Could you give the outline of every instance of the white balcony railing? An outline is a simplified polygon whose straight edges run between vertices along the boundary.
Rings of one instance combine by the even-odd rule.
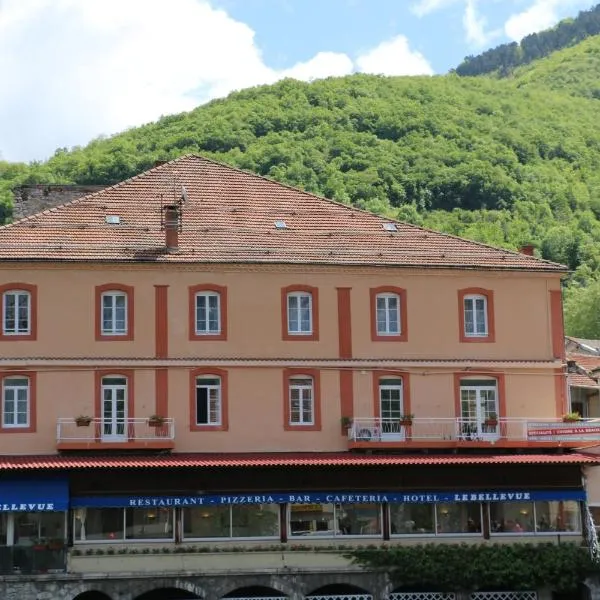
[[[174,420],[166,417],[160,425],[151,425],[148,418],[132,418],[107,421],[100,418],[92,419],[89,425],[78,425],[74,418],[59,418],[57,422],[57,439],[59,443],[95,442],[102,443],[137,442],[167,441],[174,440],[175,434]]]
[[[375,418],[354,418],[348,433],[349,440],[357,442],[427,442],[462,441],[466,442],[526,441],[551,442],[570,441],[589,441],[600,440],[600,420],[585,420],[566,423],[559,419],[538,418],[499,418],[496,422],[457,418],[414,418],[409,426],[395,419]]]

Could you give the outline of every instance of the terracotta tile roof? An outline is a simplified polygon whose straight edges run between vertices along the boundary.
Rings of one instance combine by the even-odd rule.
[[[146,456],[76,456],[56,455],[34,456],[0,456],[0,471],[19,470],[41,470],[128,468],[213,468],[260,467],[326,467],[393,466],[431,466],[500,465],[523,464],[535,465],[544,464],[600,464],[600,457],[575,453],[554,455],[540,454],[463,456],[457,455],[421,455],[417,456],[397,455],[369,455],[345,453],[266,453],[262,454],[177,454]]]
[[[6,260],[181,262],[326,264],[505,269],[563,272],[567,267],[514,252],[499,249],[406,224],[397,223],[397,232],[384,231],[383,226],[387,219],[297,190],[262,177],[196,156],[188,155],[150,170],[114,186],[0,228],[0,258]],[[162,207],[180,199],[183,185],[186,193],[178,252],[166,253],[161,223]],[[110,215],[120,216],[120,224],[108,224],[105,218]],[[285,221],[287,228],[279,230],[273,225],[277,219]]]
[[[600,356],[594,356],[587,354],[581,354],[573,352],[569,352],[567,355],[567,360],[571,361],[571,360],[575,361],[579,370],[575,373],[569,373],[567,378],[569,386],[573,387],[594,388],[599,388],[600,386],[597,380],[594,379],[591,372],[596,369],[600,369]]]

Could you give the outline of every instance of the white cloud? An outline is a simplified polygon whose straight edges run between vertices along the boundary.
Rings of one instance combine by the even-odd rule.
[[[58,147],[82,144],[101,134],[110,134],[156,119],[162,115],[188,110],[211,99],[248,86],[274,82],[283,77],[292,77],[303,80],[344,75],[357,71],[396,74],[432,73],[431,68],[423,56],[410,50],[406,38],[400,36],[358,57],[355,62],[344,53],[322,52],[285,70],[274,70],[266,65],[255,42],[253,29],[231,18],[225,11],[214,9],[207,0],[170,0],[167,9],[163,0],[0,0],[0,72],[3,76],[0,91],[0,157],[11,161],[47,158]]]
[[[399,35],[392,39],[384,42],[355,59],[359,71],[389,75],[418,75],[422,74],[429,75],[434,74],[431,66],[422,54],[417,51],[412,51],[405,36]]]
[[[421,17],[425,16],[429,14],[445,8],[461,0],[419,0],[411,6],[411,10],[416,16]]]
[[[467,37],[467,42],[479,46],[483,46],[488,42],[489,38],[485,31],[486,25],[486,19],[477,13],[476,0],[467,0],[463,17],[463,24]]]
[[[532,4],[525,10],[519,13],[514,14],[505,22],[504,31],[506,36],[515,41],[519,41],[524,37],[532,33],[537,32],[552,27],[565,15],[560,12],[562,8],[565,12],[580,8],[580,9],[587,8],[592,4],[589,0],[533,0]]]

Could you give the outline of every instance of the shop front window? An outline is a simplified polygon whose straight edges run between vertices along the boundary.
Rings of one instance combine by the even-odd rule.
[[[122,508],[79,508],[74,510],[74,537],[75,541],[103,541],[101,540],[115,541],[123,539],[124,516]]]
[[[290,505],[290,535],[295,536],[320,536],[324,537],[351,536],[380,536],[382,531],[381,520],[381,508],[379,504],[371,503],[363,504],[296,504]]]
[[[441,503],[436,505],[436,530],[438,534],[472,534],[481,533],[481,505],[477,503],[470,504],[446,503]]]
[[[135,539],[139,540],[146,539],[173,539],[173,509],[167,508],[130,508],[125,510],[125,537],[129,540]]]
[[[541,533],[546,532],[581,532],[581,517],[578,503],[574,501],[539,501],[535,503],[536,528],[537,532]]]
[[[512,503],[490,503],[490,533],[508,533],[515,534],[531,532],[535,531],[535,520],[533,503],[524,503],[516,502]]]
[[[0,513],[0,545],[3,546],[7,545],[8,520],[8,513]]]
[[[394,504],[390,505],[390,526],[392,535],[430,535],[435,534],[435,504],[407,504]]]
[[[46,544],[50,542],[63,542],[65,538],[65,513],[59,512],[52,512],[44,513],[39,512],[35,513],[14,513],[14,544],[20,546],[33,546],[39,544]]]

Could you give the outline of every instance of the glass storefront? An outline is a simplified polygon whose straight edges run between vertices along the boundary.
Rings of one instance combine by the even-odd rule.
[[[278,538],[280,534],[279,523],[279,504],[250,504],[248,505],[237,505],[190,507],[183,509],[183,534],[185,539],[230,538]]]
[[[490,534],[518,534],[523,533],[548,534],[560,532],[581,532],[581,518],[579,504],[573,501],[537,501],[539,502],[513,503],[490,503]]]
[[[291,536],[315,536],[326,537],[349,536],[381,536],[382,532],[381,519],[381,505],[376,503],[366,504],[291,504],[289,510],[289,530]]]

